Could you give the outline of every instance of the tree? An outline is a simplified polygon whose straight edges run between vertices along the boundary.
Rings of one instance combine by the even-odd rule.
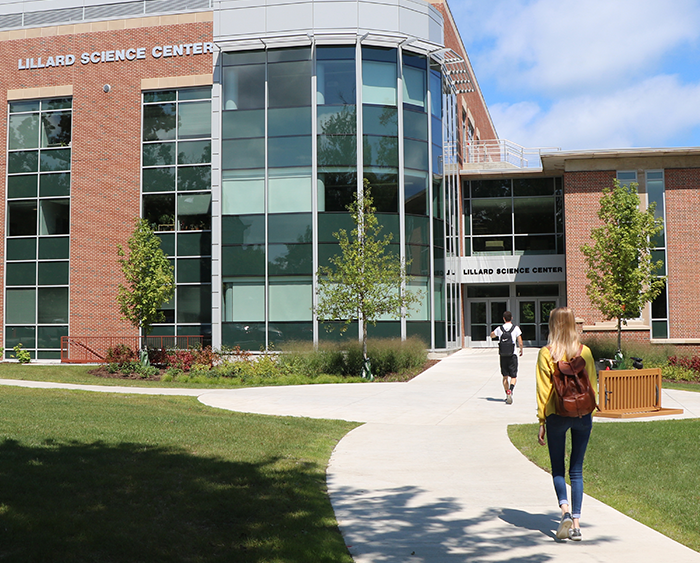
[[[117,245],[119,262],[127,285],[119,284],[117,298],[122,316],[146,335],[151,331],[152,324],[163,320],[164,316],[160,308],[166,301],[172,299],[175,290],[174,271],[160,245],[160,240],[154,233],[145,219],[137,219],[135,230],[127,242],[128,256],[121,244]]]
[[[345,332],[351,321],[356,320],[360,323],[363,348],[363,357],[367,360],[367,322],[375,325],[377,320],[384,315],[399,316],[408,314],[412,305],[419,300],[421,294],[406,291],[406,263],[396,256],[385,251],[393,238],[391,234],[378,238],[381,228],[375,215],[369,182],[365,178],[363,194],[347,207],[356,226],[349,235],[344,228],[335,233],[341,249],[341,254],[330,258],[331,267],[320,267],[317,274],[318,284],[317,288],[318,302],[315,311],[320,321],[344,320],[341,332]]]
[[[589,299],[603,315],[606,320],[617,318],[617,339],[618,353],[621,349],[621,326],[630,319],[639,317],[644,306],[655,299],[665,287],[665,277],[653,273],[662,267],[662,261],[653,262],[651,255],[655,238],[663,229],[663,220],[654,216],[655,204],[650,204],[644,212],[639,209],[638,185],[634,182],[627,187],[615,180],[613,188],[603,189],[598,215],[603,225],[591,230],[592,243],[581,246],[588,265],[587,278],[589,282],[586,288]]]

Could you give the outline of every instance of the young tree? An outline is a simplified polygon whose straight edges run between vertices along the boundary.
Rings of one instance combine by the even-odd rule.
[[[174,296],[175,285],[173,269],[160,246],[160,240],[154,233],[145,219],[138,219],[133,233],[127,242],[128,255],[121,245],[117,245],[120,265],[127,285],[119,285],[117,298],[122,316],[146,335],[150,332],[153,323],[161,321],[164,317],[160,307]]]
[[[594,243],[581,246],[581,250],[585,256],[588,267],[587,295],[606,320],[617,318],[617,339],[618,353],[621,349],[621,327],[627,320],[640,316],[643,307],[657,297],[665,286],[665,277],[654,274],[662,265],[661,261],[653,262],[651,256],[655,238],[663,229],[663,220],[654,216],[655,204],[651,204],[644,212],[639,209],[640,202],[636,182],[626,187],[615,180],[613,188],[604,188],[598,213],[602,226],[592,229],[591,234]]]
[[[317,274],[317,288],[318,302],[315,311],[320,321],[344,320],[341,332],[345,332],[351,321],[356,320],[360,323],[363,348],[363,357],[367,360],[367,323],[375,324],[382,315],[400,316],[409,314],[411,306],[419,300],[420,294],[407,291],[406,263],[395,255],[385,251],[392,239],[391,234],[378,238],[381,228],[375,215],[369,182],[365,178],[363,194],[347,207],[356,225],[349,236],[343,228],[333,234],[339,241],[341,254],[330,258],[331,267],[320,267]]]

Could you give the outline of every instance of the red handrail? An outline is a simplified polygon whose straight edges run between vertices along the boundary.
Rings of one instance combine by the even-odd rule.
[[[61,336],[61,362],[78,364],[93,363],[107,363],[106,359],[109,349],[121,345],[125,345],[136,352],[143,347],[151,349],[189,349],[203,346],[204,338],[201,334],[191,336],[65,336]]]

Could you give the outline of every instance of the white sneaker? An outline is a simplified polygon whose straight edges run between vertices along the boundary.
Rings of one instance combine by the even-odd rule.
[[[556,537],[559,539],[565,539],[569,538],[569,532],[573,525],[573,520],[570,513],[566,512],[562,517],[558,528],[556,532]]]

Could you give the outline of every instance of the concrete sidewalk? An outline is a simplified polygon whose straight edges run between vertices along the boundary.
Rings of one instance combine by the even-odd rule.
[[[34,387],[57,387],[107,392],[196,395],[205,405],[242,412],[351,420],[365,423],[341,440],[332,455],[328,470],[328,489],[340,527],[356,563],[542,562],[578,560],[615,563],[655,561],[700,562],[700,555],[587,496],[584,500],[582,520],[583,542],[557,542],[553,536],[560,516],[550,476],[529,462],[507,439],[508,424],[536,421],[534,372],[537,350],[527,349],[521,360],[514,404],[505,405],[496,349],[459,351],[408,383],[387,383],[255,388],[232,390],[186,390],[66,385],[4,380],[0,384]],[[665,390],[662,405],[684,407],[683,417],[700,417],[700,393]]]

